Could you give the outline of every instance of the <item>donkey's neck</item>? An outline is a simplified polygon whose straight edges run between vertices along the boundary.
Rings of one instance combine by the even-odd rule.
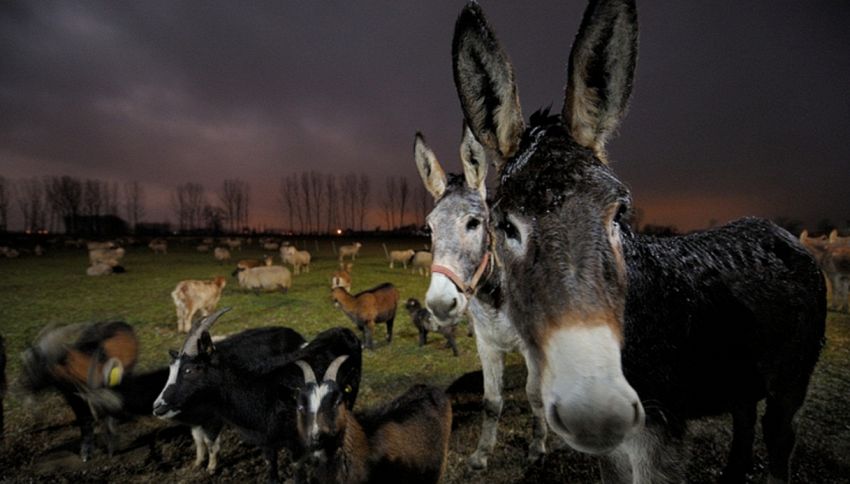
[[[492,267],[489,274],[485,275],[479,284],[475,297],[479,302],[490,307],[497,310],[501,309],[503,301],[502,299],[501,276],[501,269],[495,263],[491,263]]]

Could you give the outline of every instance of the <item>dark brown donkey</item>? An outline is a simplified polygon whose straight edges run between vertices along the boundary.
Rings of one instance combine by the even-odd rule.
[[[732,412],[734,436],[724,478],[739,482],[750,468],[757,402],[766,397],[766,412],[762,420],[771,480],[787,481],[795,434],[793,418],[804,401],[810,376],[823,345],[825,313],[824,283],[814,261],[794,237],[766,220],[744,219],[716,229],[680,237],[656,238],[633,234],[622,219],[631,207],[630,192],[606,164],[604,144],[623,116],[631,91],[637,44],[636,9],[633,0],[592,1],[585,14],[569,62],[565,104],[559,116],[539,112],[524,124],[511,66],[477,4],[467,5],[457,21],[453,44],[454,76],[466,121],[498,165],[500,183],[492,200],[490,225],[509,315],[541,376],[541,395],[548,424],[576,450],[609,456],[603,465],[604,479],[640,482],[681,481],[678,452],[688,418]]]

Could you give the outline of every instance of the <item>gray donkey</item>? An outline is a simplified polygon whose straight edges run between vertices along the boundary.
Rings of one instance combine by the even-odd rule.
[[[488,457],[495,445],[498,422],[503,407],[502,386],[505,353],[519,351],[528,360],[527,351],[506,312],[498,271],[491,259],[487,226],[489,218],[485,182],[487,170],[484,151],[466,127],[460,151],[465,175],[446,175],[433,152],[426,144],[421,134],[417,133],[414,147],[416,164],[424,184],[435,199],[435,206],[426,219],[432,234],[433,265],[431,282],[426,297],[426,304],[441,325],[455,325],[468,308],[476,336],[476,342],[484,379],[484,404],[482,430],[476,451],[469,457],[468,464],[475,469],[486,469]],[[528,366],[526,392],[533,412],[533,437],[529,450],[528,460],[535,461],[546,452],[547,430],[539,388],[539,378],[533,366]]]

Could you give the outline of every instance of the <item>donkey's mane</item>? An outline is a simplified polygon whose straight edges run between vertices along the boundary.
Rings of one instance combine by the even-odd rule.
[[[546,107],[542,107],[537,110],[530,116],[529,123],[529,127],[532,131],[536,128],[542,128],[544,129],[556,125],[563,125],[563,118],[558,114],[551,114],[551,105]]]

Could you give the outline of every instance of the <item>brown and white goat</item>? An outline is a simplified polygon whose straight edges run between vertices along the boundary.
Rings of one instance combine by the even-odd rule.
[[[50,389],[58,390],[72,409],[81,432],[82,441],[80,453],[84,462],[91,457],[94,443],[93,434],[94,417],[88,405],[81,395],[81,389],[87,388],[92,377],[104,373],[104,366],[110,359],[118,360],[127,371],[132,370],[138,358],[138,342],[132,327],[122,322],[108,322],[106,323],[80,324],[48,329],[42,332],[35,344],[22,354],[22,374],[20,380],[22,387],[30,393],[34,394]]]
[[[356,260],[356,256],[357,256],[362,245],[360,242],[353,243],[355,244],[341,246],[338,253],[339,255],[339,260],[342,261],[346,257],[350,257],[352,261]]]
[[[211,280],[185,280],[178,283],[171,295],[176,308],[178,332],[189,332],[196,313],[200,313],[203,317],[209,316],[215,310],[227,281],[220,275]]]
[[[294,274],[298,274],[303,270],[310,273],[311,254],[307,251],[299,251],[293,246],[285,246],[280,248],[280,253],[283,263],[292,265]]]
[[[269,266],[273,265],[273,260],[271,256],[265,255],[262,260],[258,259],[243,259],[238,261],[236,268],[232,274],[235,278],[239,272],[246,269],[263,266]]]
[[[336,382],[336,371],[349,356],[344,355],[335,359],[319,383],[311,366],[303,360],[295,361],[304,374],[305,383],[297,398],[297,432],[302,445],[308,451],[297,466],[296,477],[297,482],[351,484],[371,482],[438,483],[445,471],[452,419],[451,405],[445,394],[435,387],[416,385],[386,406],[354,414],[345,405],[345,391]]]
[[[850,259],[850,245],[845,245],[835,230],[828,239],[824,236],[818,237],[810,237],[805,229],[800,236],[800,240],[803,245],[814,257],[824,275],[827,285],[827,298],[830,304],[830,308],[843,312],[850,310]]]
[[[149,248],[156,254],[162,253],[163,254],[167,254],[167,249],[168,245],[165,239],[158,238],[152,240],[149,244]]]
[[[331,281],[331,289],[339,287],[344,289],[349,292],[351,291],[351,287],[352,279],[351,275],[352,265],[351,263],[344,264],[340,262],[341,268],[333,274]]]
[[[332,289],[332,294],[334,305],[342,310],[357,326],[364,334],[364,346],[373,350],[373,335],[376,323],[386,322],[387,331],[387,340],[389,344],[392,340],[392,332],[399,296],[398,290],[390,283],[385,283],[376,287],[361,292],[352,296],[348,291],[341,287]]]

